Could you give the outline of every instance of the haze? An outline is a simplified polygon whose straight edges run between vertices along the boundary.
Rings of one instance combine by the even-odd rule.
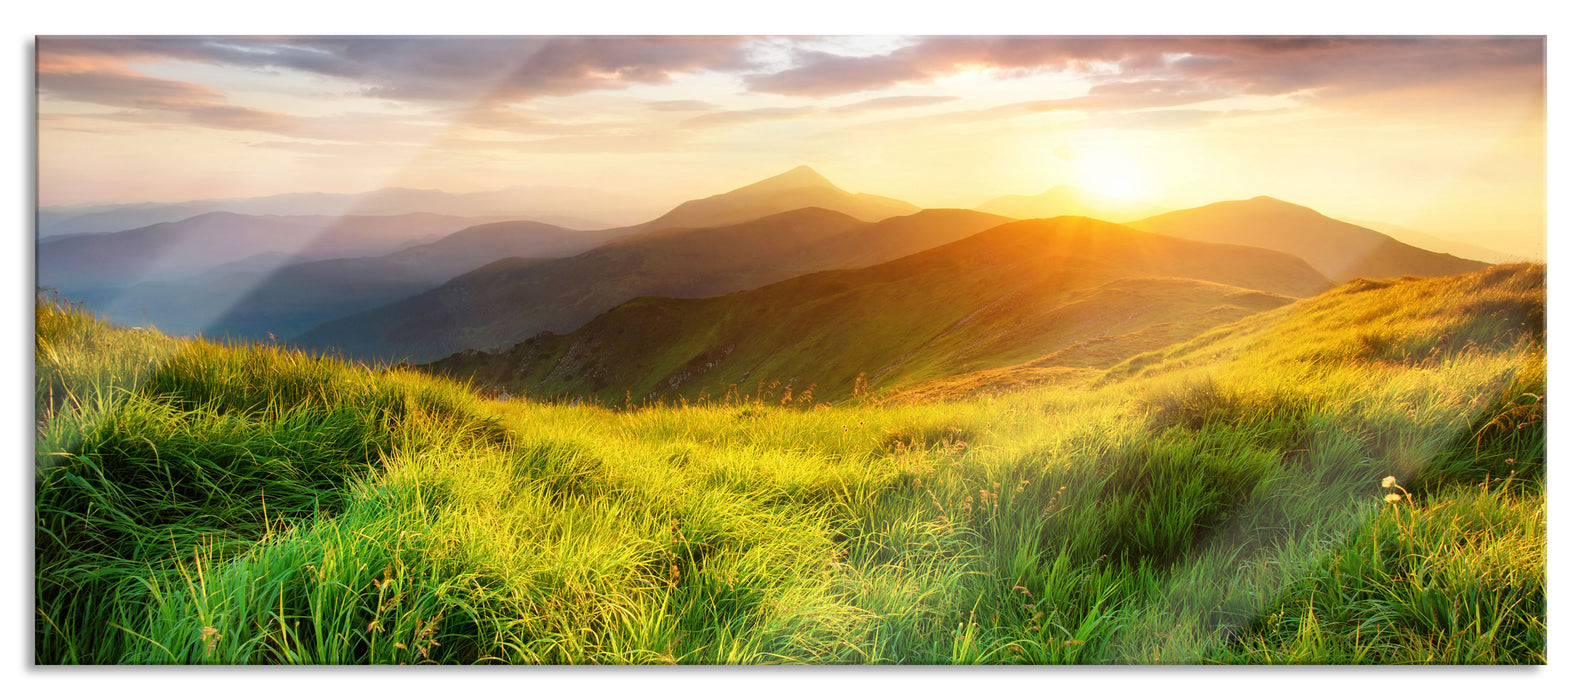
[[[290,192],[357,192],[395,186],[465,192],[554,185],[564,212],[618,225],[644,221],[682,200],[708,195],[805,163],[849,189],[898,198],[926,207],[974,207],[997,197],[1070,185],[1111,198],[1175,208],[1268,195],[1349,219],[1384,223],[1524,257],[1544,255],[1545,47],[1543,37],[933,37],[906,37],[172,38],[38,38],[39,204],[48,206],[262,196]]]

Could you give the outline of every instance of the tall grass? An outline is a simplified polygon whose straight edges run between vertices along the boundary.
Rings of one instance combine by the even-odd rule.
[[[755,401],[623,410],[484,399],[455,384],[403,371],[379,371],[262,346],[231,347],[109,327],[71,308],[41,303],[36,354],[38,394],[35,659],[41,663],[601,663],[605,664],[1292,663],[1544,663],[1545,648],[1545,395],[1541,268],[1522,267],[1457,278],[1356,285],[1240,322],[1226,332],[1120,366],[1094,388],[1049,387],[967,402],[797,407]]]

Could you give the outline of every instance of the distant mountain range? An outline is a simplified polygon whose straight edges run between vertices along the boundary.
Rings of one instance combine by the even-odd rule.
[[[696,397],[701,391],[719,397],[735,385],[738,391],[809,391],[820,400],[851,396],[861,375],[874,390],[1037,359],[1074,367],[1105,367],[1140,352],[1188,339],[1207,328],[1329,288],[1329,281],[1296,256],[1252,247],[1208,244],[1155,235],[1084,217],[1011,222],[933,249],[863,269],[817,272],[745,292],[695,299],[643,297],[622,304],[566,336],[540,332],[501,354],[462,352],[428,366],[435,371],[530,395],[597,397],[601,399]]]
[[[305,260],[382,255],[434,240],[453,231],[497,219],[417,214],[394,216],[254,216],[220,212],[204,214],[173,223],[163,223],[111,234],[71,236],[40,242],[37,247],[37,282],[72,293],[120,288],[146,282],[162,283],[202,274],[215,267],[266,254],[294,256]]]
[[[503,260],[457,277],[428,292],[367,312],[325,323],[294,339],[299,344],[316,349],[334,349],[353,356],[428,361],[465,349],[504,347],[542,330],[571,331],[604,311],[633,297],[654,295],[696,297],[742,290],[814,271],[868,265],[963,238],[1006,221],[1003,217],[968,210],[929,210],[870,224],[842,213],[818,208],[804,208],[734,225],[706,228],[672,228],[620,238],[574,257],[545,261]]]
[[[1381,232],[1403,243],[1432,252],[1446,253],[1477,262],[1496,263],[1518,262],[1529,259],[1514,252],[1502,252],[1451,238],[1431,235],[1420,231],[1392,224],[1349,219],[1341,220]],[[1541,255],[1533,259],[1542,259]]]
[[[1075,377],[1356,277],[1437,276],[1482,269],[1486,263],[1420,249],[1376,231],[1266,196],[1162,213],[1155,206],[1113,201],[1068,187],[992,200],[976,210],[921,209],[905,201],[848,192],[805,165],[719,195],[688,201],[643,224],[582,231],[550,222],[426,214],[333,216],[214,213],[107,234],[58,236],[38,243],[38,280],[123,323],[156,325],[166,332],[255,339],[270,337],[367,360],[433,362],[438,370],[537,395],[680,397],[763,381],[832,397],[851,390],[859,374],[873,387],[934,391],[929,383],[971,375],[970,384],[997,385],[1033,377]],[[367,210],[458,197],[432,191],[384,190],[355,204]],[[252,202],[259,208],[331,206],[342,195],[284,195]],[[1138,218],[1124,225],[1082,216],[1045,216],[1074,212]],[[483,192],[467,206],[500,203]]]
[[[1453,275],[1483,269],[1488,264],[1410,246],[1377,231],[1327,217],[1312,209],[1262,195],[1251,199],[1213,203],[1205,206],[1171,212],[1131,222],[1127,225],[1141,230],[1207,242],[1257,246],[1293,254],[1304,259],[1333,281],[1344,282],[1356,277],[1391,278],[1404,275],[1425,276]]]
[[[1016,219],[1047,218],[1070,215],[1083,216],[1114,222],[1128,221],[1166,212],[1166,208],[1152,203],[1131,201],[1108,197],[1067,185],[1059,185],[1036,195],[1009,195],[990,200],[976,207],[977,210],[993,213]]]
[[[464,217],[487,217],[495,220],[528,219],[584,230],[603,229],[626,220],[642,220],[644,207],[633,207],[614,194],[579,188],[544,186],[523,186],[494,191],[456,194],[430,189],[390,188],[353,194],[295,193],[249,198],[198,200],[184,202],[40,208],[37,214],[37,232],[40,239],[70,234],[117,232],[219,212],[248,215],[387,216],[424,213]],[[599,219],[576,213],[585,211],[600,212]]]
[[[307,262],[281,267],[254,283],[204,326],[206,333],[261,338],[270,332],[280,337],[296,336],[323,322],[373,308],[425,292],[454,277],[505,258],[547,259],[578,254],[616,237],[620,230],[575,231],[537,222],[513,221],[472,226],[435,241],[378,257],[347,258]]]

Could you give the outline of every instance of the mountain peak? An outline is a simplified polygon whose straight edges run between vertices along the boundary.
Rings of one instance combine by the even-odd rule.
[[[1273,209],[1282,208],[1287,209],[1312,211],[1311,208],[1266,195],[1260,195],[1243,201],[1246,203],[1259,206],[1268,209]]]
[[[735,190],[732,192],[764,192],[808,188],[823,188],[839,190],[833,183],[808,165],[800,165],[782,173]]]

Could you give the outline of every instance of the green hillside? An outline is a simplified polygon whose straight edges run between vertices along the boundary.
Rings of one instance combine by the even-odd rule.
[[[462,353],[429,365],[437,371],[515,394],[596,398],[605,402],[669,400],[772,390],[823,401],[850,397],[861,383],[870,391],[906,386],[951,375],[1045,358],[1066,367],[1106,367],[1129,356],[1186,340],[1213,326],[1328,288],[1323,276],[1292,256],[1252,248],[1210,245],[1148,234],[1092,219],[1067,217],[1010,223],[939,248],[864,269],[817,273],[742,293],[704,299],[640,298],[619,306],[565,337],[539,334],[500,354]]]
[[[929,210],[872,225],[831,210],[808,208],[777,214],[746,223],[714,228],[665,230],[620,238],[578,255],[524,268],[507,259],[461,275],[430,291],[375,309],[322,324],[295,339],[306,347],[332,349],[355,356],[428,361],[467,349],[507,347],[542,330],[569,332],[616,305],[638,296],[700,297],[741,290],[832,267],[869,265],[966,237],[1005,221],[1003,217],[966,210]]]
[[[44,302],[37,305],[33,645],[36,664],[229,664],[564,663],[634,664],[1319,663],[1545,664],[1547,651],[1544,268],[1519,264],[1451,278],[1359,281],[1218,327],[1192,341],[1122,362],[1100,379],[970,401],[819,406],[738,396],[701,405],[622,410],[484,399],[456,384],[408,371],[378,371],[258,345],[227,347],[109,326],[75,309]]]

